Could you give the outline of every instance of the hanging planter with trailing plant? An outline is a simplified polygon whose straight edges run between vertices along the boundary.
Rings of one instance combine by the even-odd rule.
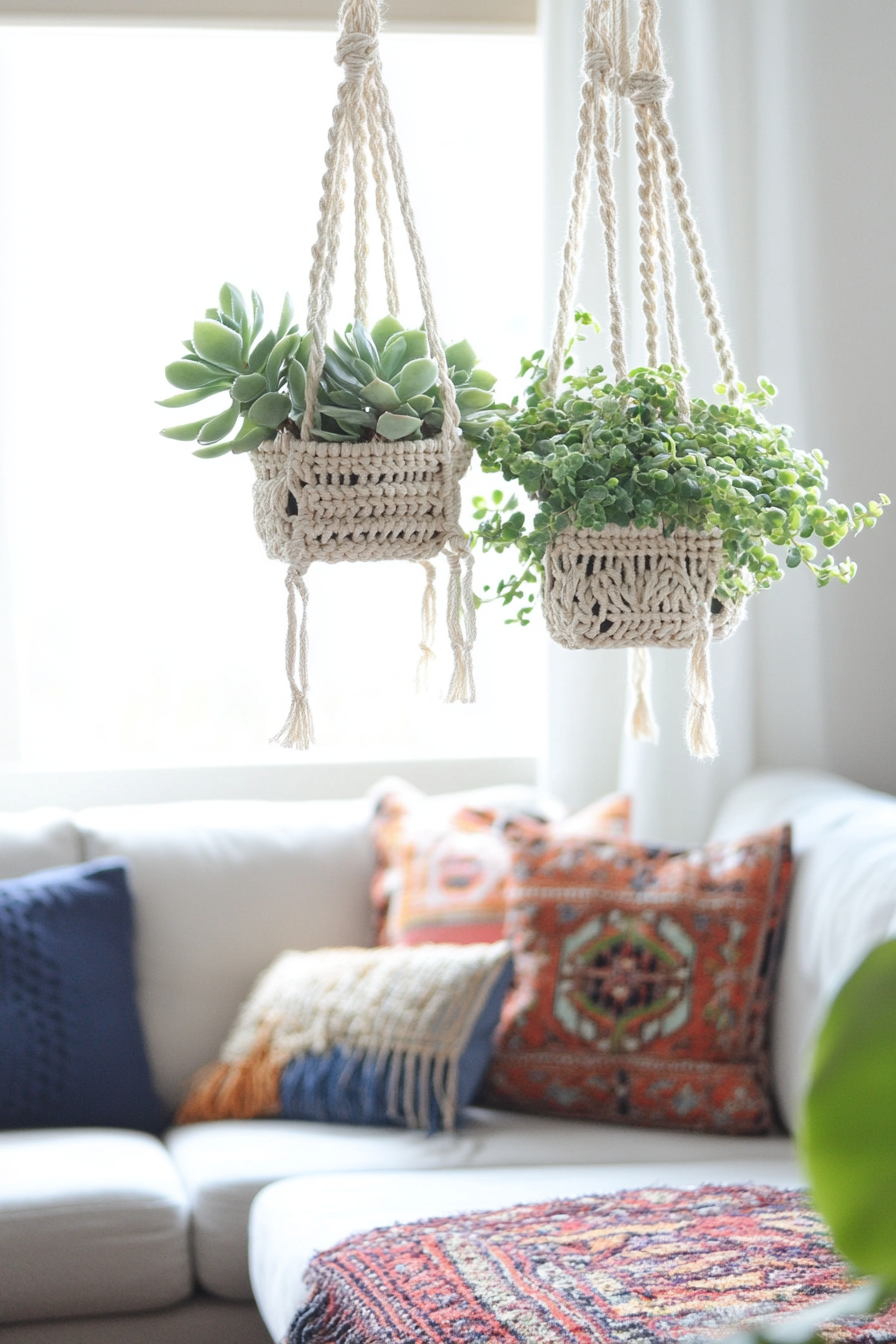
[[[163,433],[199,443],[198,456],[249,452],[255,465],[254,512],[256,528],[269,556],[287,563],[288,621],[286,660],[292,699],[290,713],[276,741],[304,749],[314,740],[308,699],[307,572],[312,562],[406,559],[421,563],[426,571],[421,667],[431,659],[435,617],[434,558],[444,551],[449,565],[448,628],[454,663],[448,701],[470,702],[474,697],[471,652],[475,634],[471,549],[459,523],[460,481],[468,467],[474,442],[490,423],[494,377],[480,368],[466,340],[446,348],[439,336],[425,261],[410,202],[406,174],[377,50],[381,18],[378,0],[343,0],[336,60],[344,68],[329,138],[317,235],[313,249],[306,331],[300,334],[288,296],[277,328],[262,336],[264,310],[256,293],[249,307],[234,286],[224,285],[218,307],[196,324],[184,358],[167,367],[168,380],[181,391],[161,404],[182,407],[219,392],[230,398],[222,411]],[[349,166],[354,178],[355,321],[326,344]],[[416,272],[424,318],[421,328],[405,328],[400,319],[387,181],[389,165]],[[370,173],[382,238],[388,315],[367,330],[368,191]],[[303,603],[301,623],[296,620],[295,593]]]
[[[824,498],[826,463],[819,453],[803,454],[789,444],[790,429],[770,425],[761,413],[776,391],[765,378],[749,394],[740,380],[684,182],[674,138],[663,106],[672,86],[662,68],[657,0],[642,0],[634,69],[625,24],[625,6],[616,0],[589,0],[585,18],[584,73],[576,163],[553,346],[545,364],[543,350],[522,364],[531,382],[525,405],[507,406],[478,446],[484,468],[517,483],[539,506],[533,521],[501,492],[475,502],[479,537],[486,548],[517,550],[524,568],[501,582],[495,595],[507,605],[522,598],[519,617],[528,620],[533,585],[539,581],[548,632],[567,649],[628,648],[632,695],[631,734],[655,741],[658,732],[649,700],[650,648],[689,648],[687,742],[693,755],[707,759],[717,755],[709,659],[710,642],[734,633],[750,595],[783,574],[772,547],[787,547],[786,566],[808,565],[822,586],[835,577],[847,583],[856,570],[852,561],[816,563],[813,539],[830,549],[852,531],[874,524],[888,498],[850,509]],[[611,162],[611,102],[618,122],[622,98],[634,106],[639,179],[640,277],[646,328],[647,366],[628,371],[618,270],[618,227]],[[599,366],[575,375],[568,337],[583,240],[592,158],[596,161],[600,214],[604,234],[614,377]],[[666,177],[720,370],[719,405],[688,396],[677,315]],[[668,361],[660,364],[660,304],[664,308]],[[577,312],[580,329],[593,325],[589,314]]]

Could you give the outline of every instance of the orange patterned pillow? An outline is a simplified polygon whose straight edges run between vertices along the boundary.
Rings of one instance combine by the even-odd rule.
[[[762,1134],[776,1127],[769,1087],[768,1042],[769,1011],[792,869],[789,826],[734,843],[718,843],[685,852],[595,841],[536,839],[517,850],[508,897],[508,933],[515,951],[516,985],[506,1002],[498,1044],[481,1096],[486,1103],[545,1114],[742,1134]]]
[[[507,884],[515,845],[553,835],[552,825],[544,816],[519,804],[495,806],[456,806],[447,813],[439,800],[404,790],[384,794],[377,808],[373,827],[378,863],[371,892],[380,944],[410,945],[429,942],[471,943],[496,941],[503,936]],[[607,838],[628,836],[630,799],[614,794],[558,824],[562,832]]]

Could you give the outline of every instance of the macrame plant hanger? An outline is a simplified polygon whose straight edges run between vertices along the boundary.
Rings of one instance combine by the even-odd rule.
[[[638,164],[640,283],[646,327],[647,366],[657,368],[660,360],[660,290],[670,364],[684,372],[677,312],[667,181],[726,392],[731,402],[740,399],[738,373],[682,174],[676,143],[663,107],[673,85],[664,72],[659,36],[658,0],[641,0],[634,67],[627,28],[627,0],[589,0],[585,13],[583,75],[577,149],[555,329],[546,380],[548,393],[555,397],[561,380],[582,251],[593,158],[595,162],[608,285],[611,357],[617,382],[627,376],[623,308],[619,280],[619,235],[612,162],[619,145],[622,99],[628,99],[634,107]],[[658,731],[650,700],[650,647],[689,648],[688,679],[689,703],[686,733],[690,754],[702,759],[717,755],[709,654],[710,641],[730,636],[744,615],[743,603],[717,599],[715,591],[724,558],[719,531],[698,532],[678,527],[667,537],[662,530],[609,525],[599,531],[570,528],[559,534],[546,551],[543,599],[546,621],[552,637],[567,648],[625,647],[629,650],[630,732],[635,739],[657,741]],[[684,421],[691,417],[685,380],[681,380],[678,410]]]
[[[444,550],[449,566],[447,625],[454,664],[447,701],[469,703],[475,699],[471,654],[476,631],[471,552],[460,522],[460,481],[470,462],[471,448],[460,435],[460,415],[435,317],[428,273],[411,205],[405,169],[378,54],[381,14],[378,0],[342,0],[335,60],[343,68],[326,153],[317,235],[312,251],[307,321],[312,340],[307,369],[305,410],[298,439],[287,429],[255,450],[255,524],[269,555],[288,564],[286,667],[291,693],[291,710],[275,742],[306,749],[314,739],[308,696],[308,593],[305,577],[312,562],[406,559],[420,563],[425,573],[418,685],[424,680],[433,655],[436,610],[434,558]],[[399,305],[388,188],[388,161],[416,272],[430,354],[436,362],[444,419],[438,438],[420,441],[323,442],[315,439],[319,385],[322,376],[349,167],[354,178],[354,317],[367,325],[368,191],[370,170],[381,234],[388,309],[397,318]],[[296,594],[301,602],[301,620],[297,619]]]

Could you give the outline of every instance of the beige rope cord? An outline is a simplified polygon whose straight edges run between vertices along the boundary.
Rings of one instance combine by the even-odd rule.
[[[583,246],[592,160],[595,165],[607,271],[611,356],[617,382],[628,375],[620,284],[618,222],[612,167],[610,99],[615,99],[614,119],[618,146],[620,100],[628,99],[634,108],[638,174],[640,284],[646,332],[647,364],[655,369],[660,363],[660,295],[670,364],[684,374],[675,295],[675,278],[668,196],[672,198],[722,379],[730,400],[738,399],[738,374],[697,225],[694,220],[673,134],[663,107],[673,85],[664,72],[659,37],[658,0],[641,0],[636,53],[633,66],[626,23],[627,0],[589,0],[585,14],[583,72],[577,149],[556,320],[546,382],[549,395],[556,395],[562,373]],[[650,647],[689,648],[687,741],[692,755],[710,759],[717,754],[709,657],[710,640],[729,637],[744,616],[744,603],[719,600],[714,593],[724,558],[719,532],[701,533],[678,527],[669,537],[662,530],[609,526],[599,532],[569,527],[546,550],[543,604],[549,634],[566,648],[628,647],[631,710],[628,728],[635,739],[657,740],[658,732],[650,701]],[[688,420],[690,403],[683,378],[677,410]]]
[[[471,448],[460,435],[460,414],[437,325],[426,264],[411,205],[405,169],[378,52],[381,13],[378,0],[342,0],[335,60],[344,68],[328,138],[317,232],[312,251],[307,320],[312,339],[307,372],[305,410],[298,438],[286,428],[252,453],[255,467],[254,513],[256,528],[270,556],[287,563],[288,617],[286,664],[292,699],[288,717],[275,742],[306,749],[314,739],[308,698],[307,571],[312,562],[412,559],[425,567],[419,680],[433,657],[435,605],[433,558],[444,550],[449,566],[447,626],[454,662],[447,700],[468,703],[476,697],[471,664],[476,627],[472,582],[472,553],[460,524],[460,481],[470,464]],[[388,187],[389,168],[414,263],[429,348],[436,365],[444,418],[441,433],[433,439],[392,443],[380,439],[336,444],[316,439],[318,390],[323,369],[349,167],[353,174],[355,317],[367,324],[368,202],[369,176],[382,238],[387,301],[391,315],[398,316],[399,303]],[[301,623],[296,616],[296,593],[302,605]]]

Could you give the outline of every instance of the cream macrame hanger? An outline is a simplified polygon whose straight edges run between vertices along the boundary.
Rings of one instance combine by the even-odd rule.
[[[436,363],[444,417],[440,433],[458,480],[469,458],[460,437],[460,414],[436,320],[428,272],[411,204],[404,162],[384,81],[378,47],[381,18],[379,0],[344,0],[339,17],[340,30],[335,59],[344,69],[329,133],[317,232],[312,251],[307,320],[312,339],[307,368],[305,409],[300,431],[301,444],[313,444],[319,386],[324,367],[326,335],[332,303],[349,166],[354,177],[354,303],[356,319],[367,325],[368,197],[368,152],[382,242],[387,301],[390,315],[398,317],[399,301],[388,189],[388,161],[414,265],[430,353]],[[455,521],[448,530],[444,548],[449,567],[448,634],[454,660],[447,701],[469,703],[475,699],[472,659],[476,622],[472,572],[473,558],[465,533]],[[288,591],[286,661],[292,700],[290,714],[274,742],[306,748],[314,739],[308,697],[307,571],[312,560],[305,556],[291,560],[285,583]],[[428,558],[418,558],[425,571],[418,684],[422,685],[432,659],[436,612],[434,567]],[[343,553],[331,549],[328,560],[357,558],[349,541]],[[296,621],[296,593],[302,604],[301,623]]]
[[[632,66],[627,23],[627,0],[589,0],[585,13],[583,74],[576,159],[554,334],[546,382],[548,395],[556,396],[563,367],[584,240],[592,157],[595,163],[607,272],[611,357],[617,382],[627,376],[624,311],[619,280],[619,230],[612,165],[613,149],[619,145],[621,101],[628,98],[634,108],[639,185],[639,275],[645,323],[648,367],[659,367],[661,291],[670,364],[684,373],[675,291],[675,276],[666,177],[726,393],[733,402],[739,399],[738,375],[703,247],[683,179],[676,143],[663,106],[673,87],[664,70],[659,39],[659,5],[657,0],[639,0],[636,60]],[[687,739],[692,755],[708,759],[718,754],[713,720],[709,646],[714,633],[709,601],[705,600],[694,623],[688,670],[689,701]],[[630,733],[635,739],[656,741],[658,732],[650,700],[650,640],[646,637],[643,645],[628,648],[631,700]],[[683,419],[691,417],[685,378],[681,380],[678,410]],[[615,147],[611,147],[609,103],[614,98]]]

